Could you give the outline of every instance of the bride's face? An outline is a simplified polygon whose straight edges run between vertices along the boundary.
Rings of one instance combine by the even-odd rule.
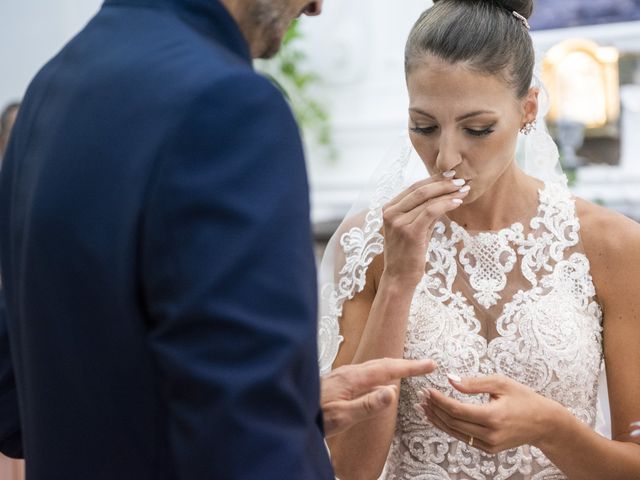
[[[471,183],[472,189],[465,202],[469,203],[483,195],[514,162],[518,133],[524,124],[535,119],[537,111],[537,90],[532,89],[526,99],[519,99],[513,88],[500,75],[482,75],[467,68],[462,64],[450,64],[434,57],[428,57],[424,64],[409,74],[407,80],[410,101],[409,114],[409,127],[411,142],[432,176],[450,170],[456,170],[456,178],[462,178]]]

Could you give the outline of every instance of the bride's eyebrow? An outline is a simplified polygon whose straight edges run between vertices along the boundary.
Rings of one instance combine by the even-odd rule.
[[[458,122],[477,116],[485,114],[495,114],[496,112],[489,110],[477,110],[479,111],[474,111],[460,116],[455,119],[456,122]],[[414,113],[431,118],[431,119],[436,120],[434,116],[416,107],[411,107],[409,110]]]
[[[495,112],[488,110],[478,110],[480,111],[476,111],[465,114],[456,118],[456,122],[458,122],[477,116],[485,114],[495,114]]]
[[[436,120],[436,118],[432,115],[416,107],[410,107],[409,110],[411,112],[416,113],[420,115],[428,117],[431,119]]]

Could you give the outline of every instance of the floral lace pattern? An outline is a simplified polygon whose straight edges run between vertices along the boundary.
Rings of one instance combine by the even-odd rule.
[[[319,319],[318,336],[320,373],[324,374],[330,371],[343,338],[339,333],[339,319],[342,315],[342,307],[345,301],[352,298],[364,289],[366,282],[366,272],[375,257],[383,253],[384,247],[384,239],[380,232],[383,225],[382,208],[402,186],[404,179],[403,173],[411,155],[411,145],[406,141],[398,156],[384,172],[376,185],[376,190],[367,211],[363,227],[353,227],[340,236],[340,248],[344,258],[344,265],[338,273],[338,280],[322,286],[321,295],[327,310],[322,313]]]
[[[469,376],[498,374],[509,377],[562,404],[578,418],[593,428],[595,424],[598,380],[602,362],[602,316],[589,270],[589,262],[581,248],[578,234],[580,227],[569,191],[561,185],[547,183],[540,192],[538,212],[526,228],[518,223],[498,232],[485,232],[473,235],[454,222],[437,224],[428,249],[426,273],[416,290],[411,306],[404,358],[433,358],[440,365],[437,374],[402,381],[396,431],[383,477],[390,480],[494,479],[499,480],[551,480],[567,478],[537,448],[526,445],[494,455],[486,454],[438,430],[424,417],[413,410],[420,388],[431,388],[468,403],[488,402],[487,396],[466,396],[454,390],[447,381],[447,373]]]

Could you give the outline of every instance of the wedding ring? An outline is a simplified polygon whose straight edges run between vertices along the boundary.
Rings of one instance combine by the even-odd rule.
[[[471,435],[470,438],[468,442],[469,446],[473,447],[474,439],[473,435],[472,437]]]

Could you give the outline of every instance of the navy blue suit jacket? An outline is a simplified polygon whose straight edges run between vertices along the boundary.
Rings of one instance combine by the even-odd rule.
[[[38,73],[28,90],[6,156],[0,183],[0,254],[7,310],[0,321],[0,451],[26,457],[28,479],[94,480],[231,479],[330,479],[332,474],[321,431],[316,336],[316,292],[305,165],[298,131],[288,106],[274,86],[253,71],[247,45],[233,19],[217,0],[107,0],[95,19]]]

